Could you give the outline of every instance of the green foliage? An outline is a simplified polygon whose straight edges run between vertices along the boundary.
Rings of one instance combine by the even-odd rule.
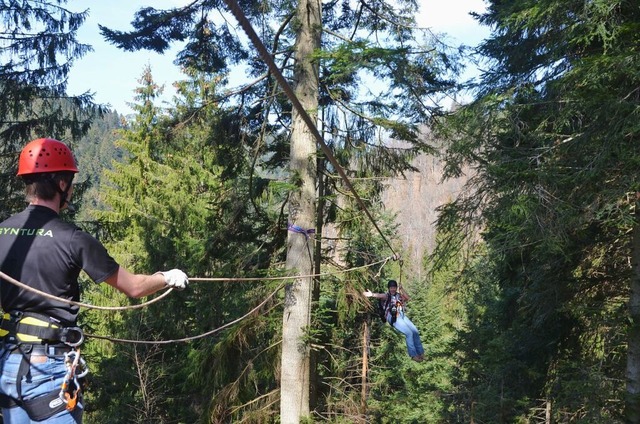
[[[158,269],[181,268],[192,276],[241,275],[246,271],[254,275],[271,260],[267,252],[276,247],[265,232],[259,220],[254,220],[246,182],[245,151],[237,146],[239,125],[214,102],[216,78],[196,72],[188,73],[188,79],[179,83],[179,97],[171,114],[165,114],[153,104],[159,90],[147,68],[141,78],[136,107],[137,118],[119,133],[117,159],[100,181],[103,200],[108,209],[93,211],[108,236],[107,246],[118,262],[135,272],[150,273]],[[274,379],[272,361],[277,352],[273,339],[277,334],[272,314],[259,315],[220,335],[186,344],[152,345],[129,344],[107,349],[100,340],[90,345],[99,358],[92,395],[96,409],[87,419],[102,423],[121,403],[122,395],[130,399],[132,407],[120,416],[123,422],[144,422],[162,420],[168,417],[195,422],[199,419],[273,414]],[[276,288],[273,284],[241,286],[233,283],[213,283],[217,286],[193,284],[187,290],[141,310],[115,314],[112,319],[100,318],[100,312],[88,314],[84,321],[99,332],[136,340],[169,340],[205,333],[241,316]],[[100,287],[85,294],[99,303],[113,294],[111,287]],[[112,387],[109,368],[118,367],[118,387]],[[264,395],[265,403],[256,402],[243,409],[242,403]],[[263,309],[277,311],[277,297]],[[246,366],[247,361],[256,364],[257,370]],[[234,399],[221,405],[221,399]],[[216,371],[214,379],[209,375],[212,370]]]
[[[167,116],[153,111],[151,107],[139,109],[139,118],[122,143],[128,154],[126,165],[116,165],[110,177],[114,185],[106,190],[112,222],[119,222],[113,249],[135,268],[150,269],[176,259],[193,274],[239,275],[244,272],[272,274],[286,254],[286,206],[291,188],[296,186],[300,176],[288,172],[291,107],[255,49],[248,47],[228,21],[215,19],[220,4],[199,0],[189,5],[165,10],[146,8],[135,14],[131,33],[101,28],[107,39],[123,49],[165,51],[172,41],[186,41],[176,61],[186,69],[189,80],[178,83],[179,99]],[[320,80],[319,94],[319,129],[349,176],[366,178],[357,188],[378,219],[388,220],[378,209],[383,184],[369,177],[390,176],[412,169],[410,161],[419,151],[432,151],[417,129],[442,111],[436,106],[439,95],[452,88],[457,68],[453,52],[425,31],[412,28],[415,1],[366,4],[330,3],[323,6],[323,47],[312,57],[317,60]],[[189,376],[195,396],[203,421],[261,422],[275,420],[278,370],[273,361],[278,353],[272,346],[280,338],[275,307],[269,315],[252,318],[253,328],[244,324],[189,352],[198,367]],[[305,340],[313,350],[317,373],[313,394],[314,412],[327,419],[364,415],[361,388],[361,337],[367,318],[361,290],[372,283],[371,270],[320,280],[313,295],[317,305]],[[318,256],[352,267],[366,265],[389,256],[387,242],[378,236],[359,207],[345,194],[345,185],[334,176],[336,172],[321,155],[317,157],[319,189]],[[257,29],[286,77],[291,77],[291,58],[300,24],[292,18],[296,5],[290,2],[244,2],[241,8]],[[226,287],[217,294],[228,308],[215,309],[203,320],[218,323],[255,303],[265,291]],[[246,66],[247,76],[257,80],[221,96],[216,88],[224,87],[235,64]],[[339,242],[332,246],[323,239],[331,222],[336,222]],[[213,297],[202,292],[196,304],[205,305]],[[391,238],[394,225],[385,222],[384,233]],[[194,179],[174,171],[178,169],[188,170]],[[387,339],[382,345],[397,345],[397,340]],[[198,226],[207,229],[208,234],[197,233]],[[204,181],[202,193],[194,182]],[[402,148],[393,148],[392,137]],[[345,245],[346,254],[337,255]],[[234,313],[224,312],[232,305]]]
[[[53,137],[70,144],[87,132],[95,115],[104,112],[104,108],[95,105],[91,94],[87,92],[78,96],[70,96],[66,93],[68,73],[75,60],[82,57],[91,50],[90,46],[78,42],[76,34],[87,16],[87,12],[76,13],[64,8],[65,1],[47,1],[41,2],[24,1],[20,2],[3,2],[0,6],[0,32],[3,42],[0,52],[0,185],[0,195],[3,200],[0,216],[7,216],[24,206],[20,185],[14,177],[19,153],[27,141],[40,137]]]
[[[548,0],[537,2],[492,2],[480,21],[496,29],[479,49],[491,65],[478,85],[476,100],[455,112],[437,132],[447,140],[448,175],[455,176],[472,167],[474,173],[468,191],[442,210],[441,229],[455,238],[447,246],[457,246],[457,236],[482,228],[483,253],[467,264],[460,283],[493,295],[489,298],[475,298],[468,304],[469,332],[461,332],[457,343],[464,356],[464,380],[457,389],[456,409],[465,415],[465,421],[518,422],[540,418],[540,405],[550,401],[552,420],[561,422],[613,422],[621,419],[625,359],[624,304],[631,275],[629,263],[633,218],[629,193],[637,190],[636,166],[640,152],[636,140],[638,67],[628,61],[639,53],[630,28],[637,28],[640,16],[629,2],[563,2]],[[476,319],[479,304],[484,312]]]
[[[408,169],[411,156],[394,149],[388,149],[384,142],[390,137],[408,142],[411,148],[421,150],[430,149],[419,137],[416,125],[427,122],[440,112],[434,98],[454,87],[453,77],[458,70],[453,49],[448,49],[428,32],[413,28],[412,8],[415,2],[404,2],[393,5],[380,2],[375,5],[354,9],[351,5],[334,3],[323,8],[323,25],[326,29],[322,48],[312,56],[319,63],[320,81],[321,129],[325,129],[326,142],[339,150],[352,151],[354,147],[365,148],[385,159],[388,166],[378,168],[395,173]],[[234,64],[247,64],[249,77],[261,78],[257,82],[235,92],[236,104],[246,118],[247,134],[243,141],[255,149],[256,158],[265,159],[265,166],[278,168],[286,164],[290,105],[283,101],[273,80],[262,78],[266,70],[264,61],[257,57],[256,49],[246,47],[226,21],[211,19],[218,5],[205,1],[198,1],[191,5],[167,10],[141,9],[132,22],[134,30],[129,33],[100,27],[108,40],[126,50],[150,49],[163,52],[172,41],[187,41],[176,61],[186,68],[210,73],[235,72]],[[241,7],[249,19],[260,28],[263,42],[274,49],[274,57],[287,77],[289,56],[295,43],[296,27],[295,19],[281,18],[293,15],[294,4],[288,2],[272,4],[248,2]],[[341,166],[363,169],[346,157]],[[373,91],[369,82],[376,79],[380,92]],[[283,25],[276,33],[269,29]]]

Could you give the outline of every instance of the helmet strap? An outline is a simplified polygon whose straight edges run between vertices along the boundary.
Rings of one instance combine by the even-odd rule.
[[[64,190],[59,190],[60,193],[62,197],[61,196],[60,203],[60,209],[61,207],[61,210],[65,203],[69,203],[68,202],[67,197],[70,189],[70,185]],[[72,205],[68,204],[68,207],[72,207],[70,206]]]
[[[71,188],[71,181],[67,182],[66,188],[64,190],[60,188],[59,184],[53,176],[49,176],[47,179],[53,186],[61,196],[60,201],[59,208],[62,209],[65,203],[69,203],[67,204],[68,209],[73,212],[74,210],[73,206],[67,201],[67,197]]]

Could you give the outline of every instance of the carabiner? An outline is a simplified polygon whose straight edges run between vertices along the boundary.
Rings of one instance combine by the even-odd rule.
[[[80,357],[79,360],[76,370],[75,378],[78,379],[85,377],[89,372],[89,369],[84,358]]]
[[[74,350],[69,352],[65,353],[64,362],[67,370],[59,393],[59,397],[66,405],[66,410],[71,411],[76,407],[78,394],[80,390],[80,386],[76,374],[76,370],[81,358],[80,356],[80,352]]]

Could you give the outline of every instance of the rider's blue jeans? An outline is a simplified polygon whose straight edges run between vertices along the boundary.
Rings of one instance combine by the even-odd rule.
[[[405,335],[407,350],[410,357],[413,357],[424,354],[424,348],[423,348],[418,330],[415,326],[403,312],[399,312],[397,315],[396,322],[391,324],[391,315],[387,314],[387,321],[396,329]]]
[[[35,356],[31,364],[29,375],[23,377],[21,390],[23,399],[28,400],[60,389],[66,373],[66,367],[64,363],[64,356],[49,357]],[[25,410],[19,407],[7,408],[2,408],[3,424],[78,424],[82,422],[83,405],[79,402],[72,413],[65,410],[44,421],[31,421]],[[0,348],[0,393],[16,398],[18,397],[16,382],[19,367],[23,357],[19,352],[11,354],[9,350]]]

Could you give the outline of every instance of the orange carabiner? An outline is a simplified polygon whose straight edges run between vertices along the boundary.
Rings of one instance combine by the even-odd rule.
[[[66,409],[68,411],[73,411],[75,408],[77,404],[77,394],[78,390],[74,390],[72,394],[65,392],[64,397],[65,397]]]
[[[73,411],[77,404],[78,393],[80,390],[80,386],[76,374],[76,369],[78,365],[80,354],[79,349],[65,354],[65,364],[67,367],[67,372],[61,386],[60,395],[60,399],[66,403],[66,411]]]

